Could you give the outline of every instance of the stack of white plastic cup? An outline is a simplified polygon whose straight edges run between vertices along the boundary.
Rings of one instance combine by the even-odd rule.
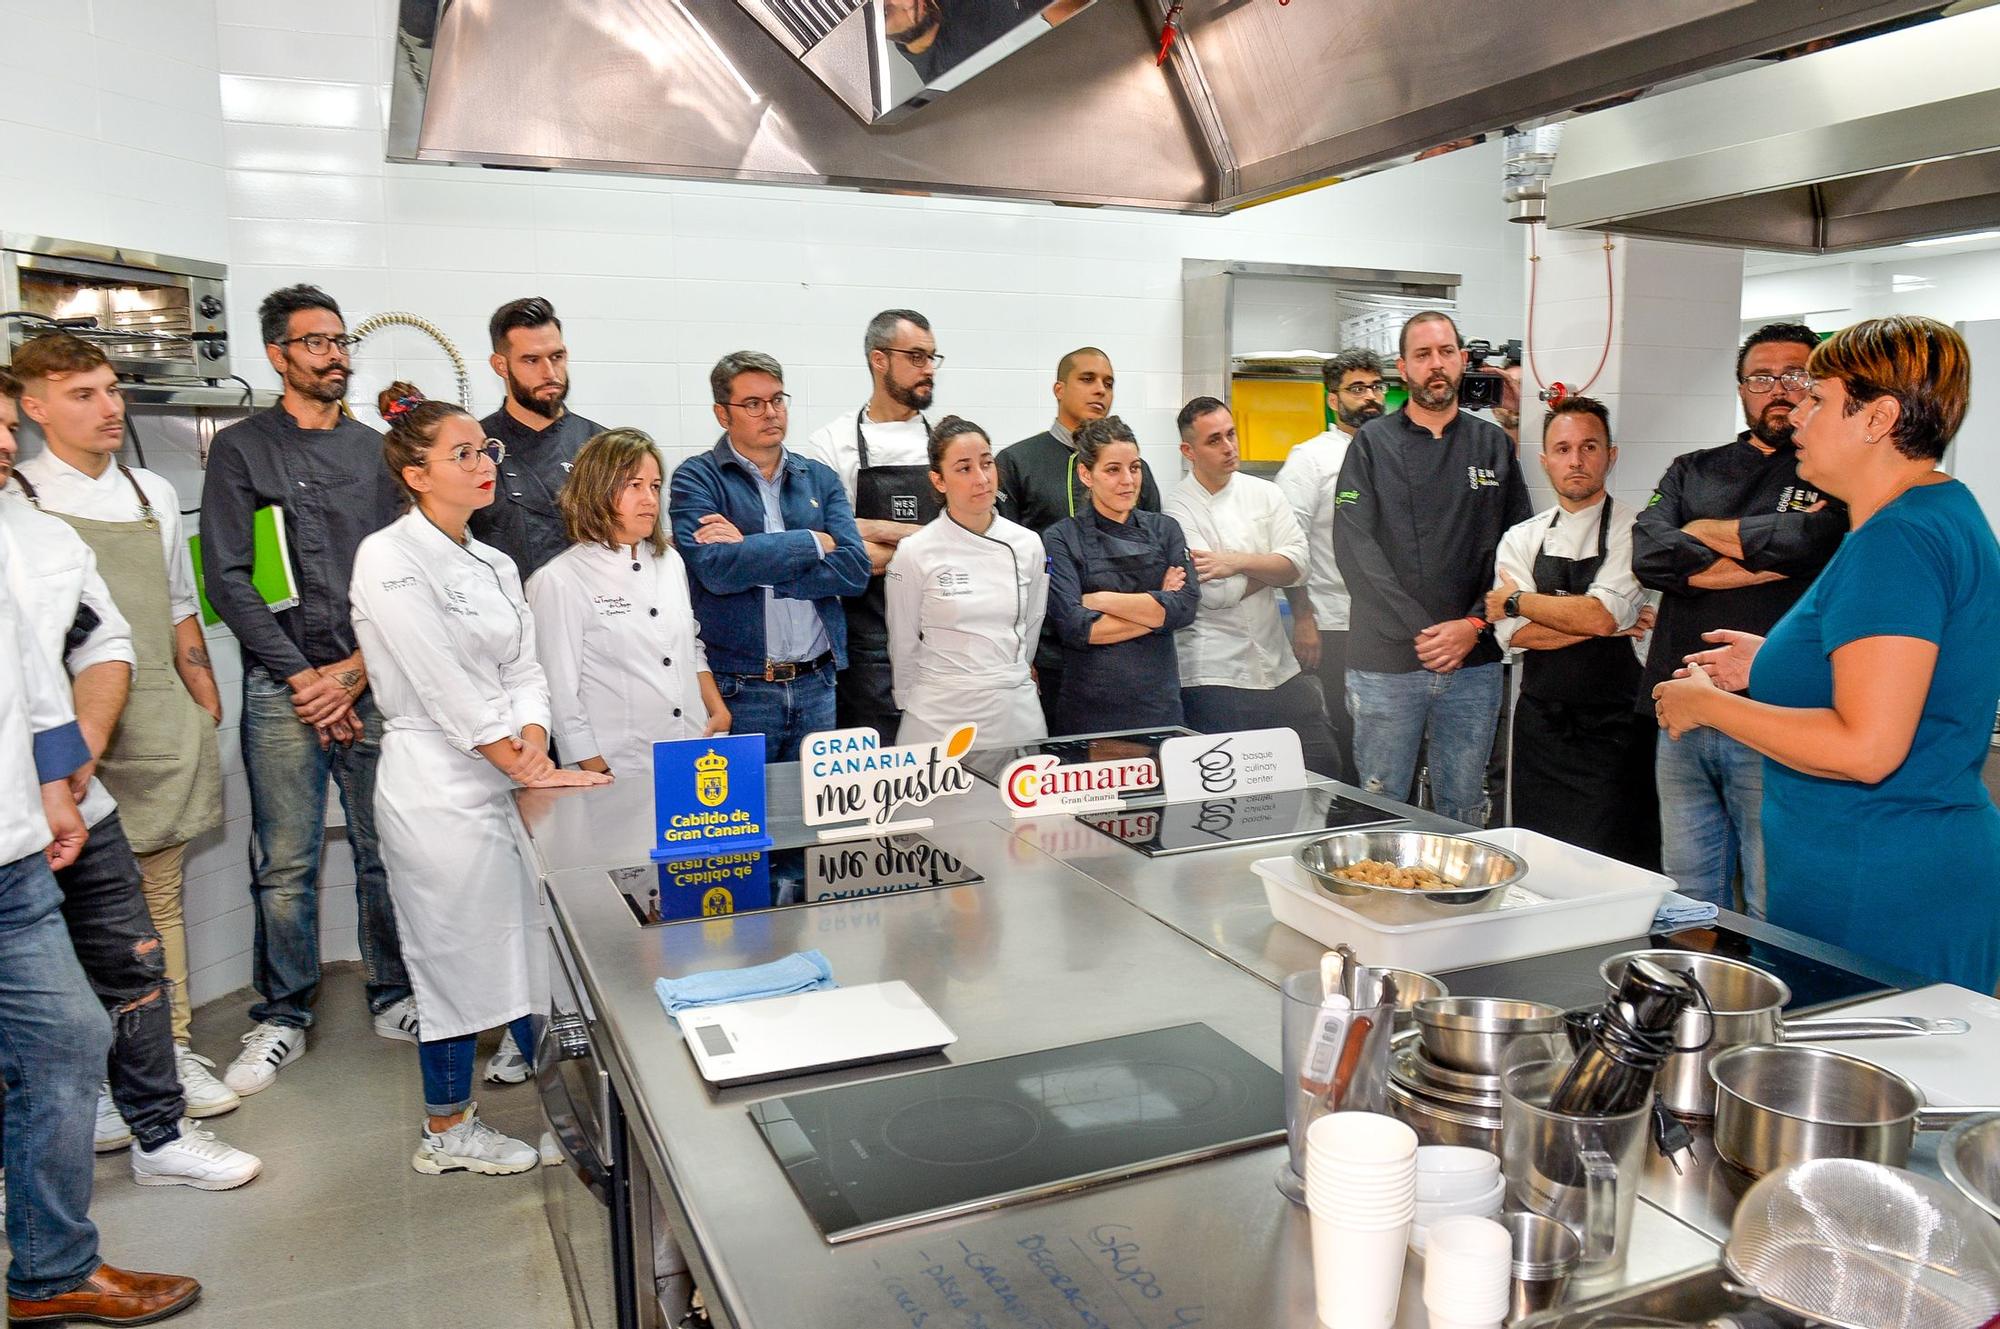
[[[1307,1131],[1306,1199],[1310,1217],[1318,1319],[1328,1329],[1387,1329],[1396,1321],[1406,1244],[1416,1205],[1416,1134],[1404,1123],[1383,1114],[1341,1111],[1314,1121]]]
[[[1444,1218],[1430,1227],[1425,1258],[1424,1299],[1431,1329],[1500,1329],[1509,1311],[1512,1269],[1512,1240],[1506,1226],[1487,1218],[1463,1215]]]

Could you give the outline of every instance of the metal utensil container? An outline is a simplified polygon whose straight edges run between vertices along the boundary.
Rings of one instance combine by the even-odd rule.
[[[1527,876],[1527,862],[1506,849],[1464,836],[1414,830],[1376,829],[1336,832],[1306,842],[1294,851],[1294,858],[1322,892],[1340,898],[1347,908],[1385,922],[1410,922],[1449,916],[1498,904],[1507,887]],[[1344,877],[1341,871],[1367,860],[1387,862],[1406,868],[1426,868],[1451,885],[1447,890],[1410,890],[1374,885]]]

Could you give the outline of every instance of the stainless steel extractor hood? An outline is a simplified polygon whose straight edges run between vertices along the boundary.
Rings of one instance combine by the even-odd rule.
[[[1730,62],[1937,7],[1936,0],[1649,0],[1648,4],[1561,0],[1518,6],[1481,0],[1436,0],[1421,6],[1348,0],[1186,0],[1170,60],[1155,67],[1168,0],[1100,0],[947,90],[933,81],[920,108],[891,122],[872,123],[880,104],[860,42],[784,32],[753,0],[402,0],[389,146],[392,159],[1012,197],[1221,213],[1302,187],[1404,161],[1426,149],[1714,69]],[[860,18],[849,0],[829,0],[836,31]]]
[[[2000,6],[1950,17],[1576,118],[1566,124],[1549,191],[1548,223],[1671,240],[1810,254],[1841,252],[1993,226],[2000,217]]]

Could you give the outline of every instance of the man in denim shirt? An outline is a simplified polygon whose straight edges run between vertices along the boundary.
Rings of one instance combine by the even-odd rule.
[[[316,287],[299,285],[274,291],[262,303],[259,316],[268,359],[285,384],[279,404],[218,432],[211,450],[201,506],[202,563],[207,597],[240,643],[243,657],[242,748],[252,807],[252,891],[256,909],[252,978],[260,999],[249,1012],[256,1024],[223,1080],[240,1095],[268,1087],[282,1066],[302,1055],[319,979],[319,882],[328,778],[339,789],[354,861],[360,948],[376,1033],[415,1042],[416,1020],[376,839],[373,800],[382,729],[350,619],[348,589],[355,552],[363,538],[396,518],[400,507],[375,431],[339,411],[350,379],[349,338],[336,302]],[[255,514],[271,504],[281,509],[300,597],[294,607],[273,611],[253,583]]]
[[[733,714],[733,733],[763,732],[768,762],[796,761],[803,736],[835,726],[835,670],[846,667],[846,625],[840,597],[861,594],[869,577],[869,561],[839,475],[823,463],[786,452],[789,401],[779,363],[763,353],[742,350],[723,357],[710,373],[715,416],[725,432],[710,452],[690,458],[673,472],[670,503],[674,540],[689,569],[693,605],[718,690]]]

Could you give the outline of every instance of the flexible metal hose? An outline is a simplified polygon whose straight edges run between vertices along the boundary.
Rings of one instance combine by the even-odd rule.
[[[457,383],[457,394],[460,405],[471,411],[468,371],[463,356],[449,338],[434,324],[421,316],[404,311],[385,311],[368,316],[350,330],[359,343],[375,332],[390,326],[402,326],[412,328],[427,334],[444,350],[454,367]]]

